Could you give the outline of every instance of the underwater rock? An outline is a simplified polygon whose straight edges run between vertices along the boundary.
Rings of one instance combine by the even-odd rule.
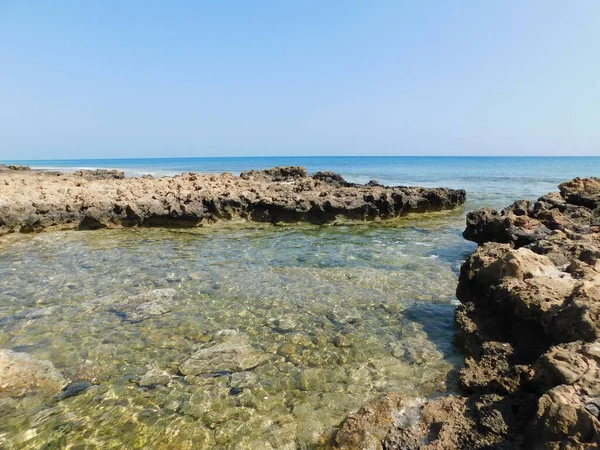
[[[252,372],[246,371],[238,372],[230,374],[230,381],[229,383],[232,388],[248,388],[256,385],[258,381],[258,376]]]
[[[152,317],[164,314],[171,311],[171,306],[172,300],[176,293],[176,290],[168,288],[166,289],[158,289],[145,292],[141,294],[129,297],[122,302],[112,305],[112,310],[118,314],[123,316],[126,321],[134,323],[143,321]]]
[[[333,338],[333,342],[334,346],[339,348],[350,347],[354,345],[353,338],[349,335],[342,334],[338,334]]]
[[[156,368],[151,368],[141,377],[137,383],[139,386],[151,388],[160,385],[168,385],[171,379],[171,375],[169,373]]]
[[[341,217],[353,220],[368,221],[395,217],[411,212],[426,212],[454,208],[466,200],[466,191],[442,188],[388,187],[373,184],[363,185],[348,183],[336,174],[325,171],[310,177],[304,167],[278,167],[266,170],[243,172],[239,177],[226,173],[219,175],[204,175],[192,173],[155,179],[150,177],[122,178],[122,172],[98,170],[66,174],[19,170],[0,171],[4,183],[0,183],[0,235],[15,232],[27,233],[61,229],[91,230],[95,229],[138,226],[191,227],[234,219],[274,223],[308,222],[318,224],[331,223]]]
[[[4,349],[0,349],[0,398],[5,397],[21,397],[30,394],[42,393],[48,395],[53,395],[60,391],[67,385],[67,381],[50,361],[42,360],[38,360],[27,354]]]
[[[57,397],[57,399],[62,400],[71,397],[76,396],[81,394],[87,390],[92,386],[92,383],[85,381],[81,381],[79,382],[74,382],[67,385]]]
[[[275,331],[284,333],[290,331],[294,330],[297,326],[297,325],[293,320],[289,318],[285,318],[279,319],[272,318],[267,321],[267,325]]]
[[[32,320],[33,320],[44,317],[51,316],[54,312],[58,310],[60,308],[57,306],[49,306],[49,307],[34,309],[36,310],[31,311],[25,315],[25,319]]]
[[[209,343],[207,347],[201,347],[186,360],[181,365],[180,370],[183,375],[191,375],[214,374],[237,372],[250,370],[262,364],[268,359],[268,355],[252,346],[248,336],[243,333],[239,333],[228,329],[226,332],[222,332],[215,337],[215,341]]]

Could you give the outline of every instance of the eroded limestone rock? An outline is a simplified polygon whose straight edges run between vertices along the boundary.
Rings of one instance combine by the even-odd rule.
[[[408,449],[529,449],[544,450],[600,448],[600,270],[600,178],[574,180],[560,185],[560,192],[543,196],[536,202],[519,201],[502,211],[486,209],[468,214],[464,236],[480,244],[477,251],[462,265],[457,294],[461,303],[456,312],[456,342],[469,353],[459,376],[460,395],[431,399],[420,406],[418,425],[399,424],[389,419],[413,401],[407,397],[394,402],[385,398],[350,417],[342,429],[338,443],[341,448]]]
[[[155,179],[151,177],[123,178],[122,172],[105,170],[81,171],[75,174],[64,174],[25,170],[0,170],[0,235],[13,232],[32,232],[61,229],[91,229],[142,226],[192,227],[233,219],[275,223],[284,222],[309,222],[317,224],[332,222],[342,217],[354,220],[374,220],[394,217],[410,212],[423,212],[453,208],[465,202],[465,191],[440,188],[385,187],[380,185],[357,185],[345,182],[338,174],[321,172],[310,177],[304,167],[278,167],[273,169],[243,172],[239,177],[226,173],[219,175],[203,175],[192,173]]]

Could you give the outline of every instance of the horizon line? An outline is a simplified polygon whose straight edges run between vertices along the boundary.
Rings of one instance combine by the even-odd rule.
[[[263,156],[258,155],[254,156],[200,156],[152,157],[107,157],[85,158],[60,158],[38,159],[0,159],[0,163],[36,162],[39,161],[91,161],[114,160],[161,160],[184,159],[261,159],[288,158],[293,159],[310,158],[600,158],[600,155],[291,155],[277,156],[273,155]]]

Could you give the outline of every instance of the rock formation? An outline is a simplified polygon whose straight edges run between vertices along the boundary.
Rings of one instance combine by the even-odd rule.
[[[456,312],[456,342],[467,351],[465,366],[459,372],[459,394],[432,399],[419,406],[412,400],[390,395],[353,414],[343,425],[337,437],[338,448],[427,449],[597,449],[600,442],[600,179],[574,179],[560,185],[560,193],[547,194],[536,202],[518,201],[501,212],[485,209],[468,214],[464,237],[480,244],[477,250],[462,266],[457,293],[461,303]]]
[[[13,232],[32,232],[61,229],[89,229],[140,226],[164,226],[193,227],[222,220],[239,219],[261,222],[308,222],[323,224],[341,217],[357,220],[372,220],[397,216],[410,212],[424,212],[456,207],[465,201],[465,191],[441,188],[433,189],[350,184],[338,175],[331,173],[320,173],[310,176],[303,167],[280,167],[268,170],[243,172],[239,177],[226,173],[219,175],[202,175],[192,173],[156,179],[149,176],[137,178],[123,178],[122,172],[97,170],[66,174],[10,169],[0,172],[0,235]]]

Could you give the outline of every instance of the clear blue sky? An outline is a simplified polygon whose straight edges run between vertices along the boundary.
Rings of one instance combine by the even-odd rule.
[[[158,1],[0,0],[0,159],[274,155],[563,154],[600,155],[600,0],[564,0],[290,1]]]

